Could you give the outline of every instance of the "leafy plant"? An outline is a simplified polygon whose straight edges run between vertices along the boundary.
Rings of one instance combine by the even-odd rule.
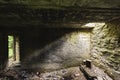
[[[13,50],[14,46],[14,40],[13,36],[8,36],[8,48],[9,54],[9,58],[12,58],[14,54],[13,55],[14,51],[13,53],[14,48]]]

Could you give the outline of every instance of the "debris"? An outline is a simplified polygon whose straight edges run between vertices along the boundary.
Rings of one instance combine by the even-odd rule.
[[[84,65],[86,65],[86,67],[91,68],[92,67],[91,64],[91,60],[88,59],[83,61]]]
[[[108,76],[106,76],[108,75],[103,72],[105,71],[103,71],[91,64],[91,61],[90,64],[92,67],[90,68],[85,65],[82,65],[78,67],[73,67],[65,69],[63,69],[55,71],[42,73],[38,71],[36,72],[29,71],[21,69],[17,69],[13,68],[0,72],[0,80],[113,80]],[[88,63],[86,64],[89,64],[89,61],[87,61]]]
[[[73,75],[76,77],[79,77],[81,75],[78,73]]]

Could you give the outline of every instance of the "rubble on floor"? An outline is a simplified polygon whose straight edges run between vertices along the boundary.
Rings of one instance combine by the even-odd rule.
[[[85,64],[80,65],[80,66],[68,68],[66,69],[57,70],[55,71],[42,73],[38,72],[30,71],[22,69],[12,68],[8,68],[8,69],[1,72],[0,73],[0,80],[114,80],[112,79],[102,70],[97,67],[96,67],[93,65],[92,65],[90,61],[86,61],[84,62]]]

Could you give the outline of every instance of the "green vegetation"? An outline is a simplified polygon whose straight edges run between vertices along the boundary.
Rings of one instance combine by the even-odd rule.
[[[14,54],[13,50],[14,44],[13,46],[14,42],[13,44],[14,40],[13,36],[8,36],[8,48],[9,54],[9,58],[12,58],[13,56],[13,52]]]

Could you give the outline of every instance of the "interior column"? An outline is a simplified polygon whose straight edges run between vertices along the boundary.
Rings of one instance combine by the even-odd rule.
[[[6,34],[0,33],[0,68],[1,70],[5,68],[6,68],[8,60],[8,38]]]

